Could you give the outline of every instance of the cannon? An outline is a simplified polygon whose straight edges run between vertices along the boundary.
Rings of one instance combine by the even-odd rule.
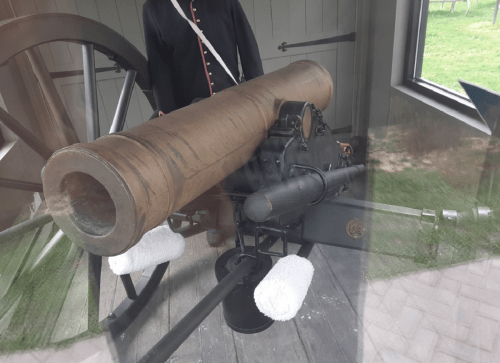
[[[61,229],[76,244],[94,255],[111,256],[122,254],[136,244],[145,233],[169,218],[173,227],[175,220],[191,221],[190,226],[179,231],[185,236],[219,226],[220,219],[209,212],[218,199],[227,198],[233,207],[236,248],[221,256],[215,267],[221,291],[203,301],[157,345],[161,351],[154,354],[156,347],[148,356],[166,359],[219,302],[224,301],[226,322],[234,330],[245,333],[257,333],[269,327],[274,320],[257,310],[252,294],[234,296],[234,288],[245,275],[247,280],[257,276],[252,291],[269,271],[272,265],[270,256],[287,257],[289,242],[303,245],[298,255],[307,258],[313,244],[305,241],[302,234],[306,209],[342,192],[354,178],[364,172],[364,165],[351,165],[352,147],[336,143],[321,111],[329,104],[333,94],[333,86],[329,74],[322,66],[310,61],[299,61],[279,70],[219,93],[215,96],[128,130],[99,138],[94,143],[76,144],[56,151],[47,162],[43,177],[44,193],[52,216]],[[283,253],[269,252],[269,248],[281,238],[283,242]],[[130,281],[125,278],[124,282],[131,301],[137,298]],[[210,188],[224,180],[223,194],[212,193]],[[244,234],[255,237],[255,247],[245,245]],[[234,305],[245,307],[234,311]]]
[[[336,143],[320,112],[329,103],[333,90],[328,74],[322,67],[311,62],[299,62],[263,78],[244,84],[132,130],[101,138],[94,143],[72,145],[53,154],[45,170],[43,187],[52,212],[0,233],[0,240],[47,222],[54,218],[75,243],[91,252],[89,277],[94,297],[98,296],[100,257],[123,253],[137,243],[144,233],[167,218],[171,226],[186,237],[221,225],[220,216],[211,209],[222,199],[231,201],[237,247],[220,257],[215,267],[219,284],[141,360],[163,362],[219,303],[223,303],[226,322],[232,329],[245,333],[256,333],[269,327],[273,320],[261,314],[247,294],[237,294],[241,287],[253,291],[270,269],[270,256],[287,257],[289,243],[300,244],[298,256],[307,257],[315,242],[357,249],[368,249],[365,237],[369,235],[369,212],[374,210],[413,217],[432,230],[438,218],[434,211],[410,209],[344,198],[339,195],[364,171],[364,166],[355,161],[364,151],[352,145]],[[102,37],[110,29],[89,20],[66,14],[45,14],[12,20],[2,25],[6,32],[0,31],[0,41],[10,52],[5,52],[0,63],[6,62],[11,56],[34,45],[60,40],[82,43],[87,50],[93,46],[121,65],[128,72],[122,95],[129,95],[135,78],[154,107],[148,83],[145,59],[120,36],[110,33]],[[120,275],[128,296],[101,324],[115,336],[121,334],[146,304],[168,266],[166,262],[146,270],[137,285],[133,285],[129,275]],[[12,129],[46,160],[53,152],[28,133],[7,112],[0,112],[1,121]],[[40,191],[42,186],[3,180],[1,185]],[[490,218],[491,210],[481,207],[471,211],[475,219]],[[460,221],[460,214],[455,211],[443,211],[443,218]],[[17,29],[20,25],[32,27],[33,36],[25,37]],[[124,118],[117,117],[118,123],[113,125],[111,133],[121,130]],[[116,114],[123,117],[127,104],[125,96]],[[281,238],[282,252],[268,251]],[[63,24],[60,31],[52,32],[53,21]],[[91,319],[91,302],[89,308],[89,331],[96,331]],[[190,223],[185,227],[178,225],[182,220]],[[253,246],[248,245],[248,236],[254,240]]]

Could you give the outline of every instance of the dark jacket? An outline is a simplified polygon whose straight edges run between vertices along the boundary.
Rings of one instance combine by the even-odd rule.
[[[166,113],[188,105],[196,98],[205,98],[235,84],[185,20],[180,15],[169,0],[147,0],[143,8],[143,14],[145,37],[151,83],[158,109]],[[180,6],[190,20],[195,19],[196,23],[224,61],[236,80],[240,78],[238,67],[237,49],[240,54],[243,73],[247,81],[263,74],[262,64],[256,41],[242,8],[238,0],[178,0]]]

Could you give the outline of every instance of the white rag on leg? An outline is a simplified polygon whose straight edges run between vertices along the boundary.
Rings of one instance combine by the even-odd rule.
[[[111,269],[116,275],[128,274],[137,271],[175,259],[181,256],[185,249],[185,241],[183,236],[172,231],[168,225],[161,225],[146,233],[136,245],[123,254],[117,256],[109,257],[108,261]]]
[[[305,298],[313,277],[314,269],[310,261],[305,258],[294,255],[290,255],[280,259],[255,289],[254,298],[257,306],[260,312],[274,320],[283,321],[289,320],[295,317]]]

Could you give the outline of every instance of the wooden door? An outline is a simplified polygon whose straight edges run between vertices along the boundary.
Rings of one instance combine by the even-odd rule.
[[[352,124],[354,56],[354,43],[342,43],[310,46],[306,47],[290,48],[285,52],[279,50],[278,46],[284,42],[290,44],[317,40],[347,34],[355,31],[355,15],[356,1],[352,0],[239,0],[245,12],[256,37],[262,59],[265,73],[271,72],[298,60],[305,59],[313,60],[325,66],[330,73],[334,83],[335,96],[332,102],[324,113],[325,119],[331,128],[337,128],[347,126]]]

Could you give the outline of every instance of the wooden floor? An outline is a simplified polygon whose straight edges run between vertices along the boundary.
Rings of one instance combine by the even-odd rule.
[[[362,317],[357,313],[363,309],[359,302],[364,300],[364,288],[361,278],[366,263],[363,259],[364,254],[334,247],[315,246],[310,257],[315,269],[313,281],[303,306],[295,318],[287,322],[276,322],[264,332],[252,335],[236,333],[225,324],[220,304],[171,357],[170,362],[205,362],[209,363],[234,362],[361,362],[363,350],[360,343],[363,329],[359,327]],[[228,245],[218,248],[209,247],[203,234],[187,239],[187,249],[183,256],[171,264],[162,282],[152,299],[136,321],[119,337],[114,340],[108,336],[108,344],[116,362],[137,362],[157,342],[200,300],[215,286],[214,264],[217,257],[232,246]],[[125,296],[125,292],[119,280],[109,270],[107,259],[103,259],[100,314],[102,320]],[[141,274],[132,277],[136,282]]]

